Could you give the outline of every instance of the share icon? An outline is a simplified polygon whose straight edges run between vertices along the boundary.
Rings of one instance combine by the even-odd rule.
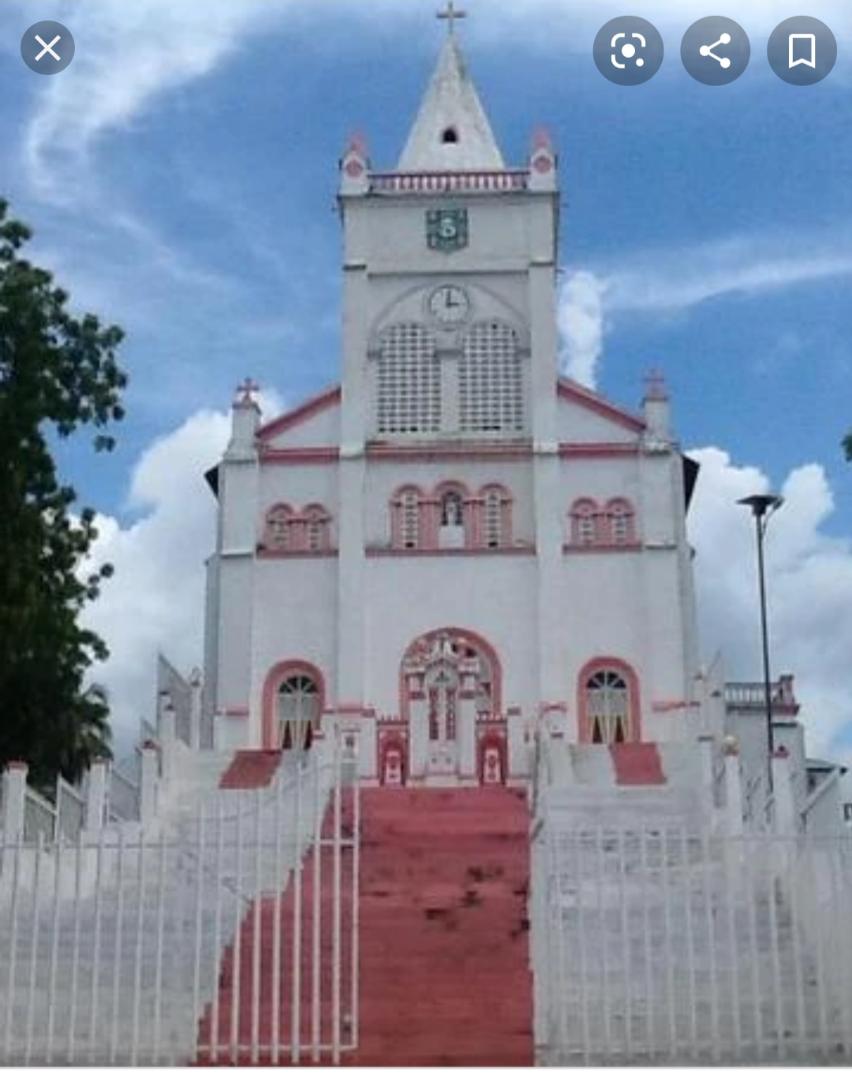
[[[741,26],[729,17],[713,16],[696,21],[686,32],[681,42],[681,58],[686,69],[693,78],[706,85],[719,86],[733,82],[745,71],[750,59],[750,43],[747,35]]]
[[[730,33],[723,32],[717,41],[710,45],[701,45],[699,49],[700,56],[704,58],[711,58],[717,61],[722,69],[726,70],[731,67],[732,61],[729,57],[717,55],[714,51],[717,47],[729,45],[733,39]]]

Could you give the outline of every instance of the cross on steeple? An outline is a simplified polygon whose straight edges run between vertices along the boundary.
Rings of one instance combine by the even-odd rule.
[[[243,404],[253,403],[255,393],[259,392],[260,388],[258,384],[248,376],[236,389],[239,402]]]
[[[448,24],[448,31],[451,36],[455,33],[455,21],[468,17],[466,12],[455,8],[454,0],[448,0],[446,11],[441,11],[437,13],[438,20],[446,20]]]

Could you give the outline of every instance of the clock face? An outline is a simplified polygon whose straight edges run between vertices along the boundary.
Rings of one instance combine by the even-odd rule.
[[[465,290],[461,286],[450,284],[446,284],[438,287],[430,293],[427,304],[429,313],[441,326],[454,326],[463,322],[468,318],[471,308],[470,298]]]

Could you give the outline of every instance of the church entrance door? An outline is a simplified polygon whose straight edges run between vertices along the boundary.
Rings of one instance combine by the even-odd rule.
[[[456,774],[458,761],[457,740],[457,717],[459,677],[456,665],[449,661],[440,661],[430,667],[425,678],[428,700],[428,713],[429,735],[427,765],[427,774],[433,776],[447,776]]]

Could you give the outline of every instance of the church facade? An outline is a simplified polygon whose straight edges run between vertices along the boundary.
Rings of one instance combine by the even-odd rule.
[[[209,562],[206,628],[206,718],[214,743],[223,749],[307,746],[328,717],[358,728],[362,776],[382,784],[482,784],[519,782],[529,775],[531,735],[541,725],[570,742],[613,743],[694,739],[703,724],[694,691],[698,667],[691,562],[685,520],[697,469],[680,451],[670,429],[667,394],[660,378],[649,379],[641,411],[633,414],[559,374],[556,300],[560,201],[556,153],[546,133],[538,131],[524,167],[507,167],[451,31],[396,170],[375,171],[362,141],[354,139],[342,159],[339,203],[343,229],[342,382],[283,416],[263,424],[250,382],[237,392],[230,445],[210,478],[219,502],[217,546]]]

